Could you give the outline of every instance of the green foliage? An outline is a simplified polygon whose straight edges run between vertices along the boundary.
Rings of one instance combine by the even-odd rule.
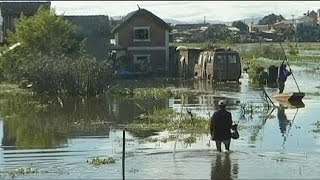
[[[298,41],[307,42],[316,42],[320,40],[320,29],[318,25],[310,23],[299,23],[301,24],[297,24],[296,31],[296,37]]]
[[[219,42],[227,40],[228,37],[231,37],[231,34],[226,25],[222,24],[214,24],[210,26],[209,26],[207,30],[204,32],[205,34],[206,39],[212,42]]]
[[[289,51],[287,52],[291,55],[297,55],[298,53],[298,49],[291,44],[287,45],[289,46]]]
[[[188,95],[190,96],[194,95],[198,95],[202,93],[201,92],[191,91],[187,91],[173,90],[162,88],[134,88],[136,89],[122,88],[114,87],[108,91],[108,95],[118,98],[124,98],[143,99],[151,98],[156,99],[161,99],[171,97],[179,97],[183,95]]]
[[[111,72],[107,63],[98,61],[86,54],[84,49],[86,40],[77,35],[76,27],[61,16],[55,15],[54,11],[40,8],[34,16],[28,17],[22,16],[17,26],[16,32],[8,36],[11,43],[21,42],[21,46],[8,53],[2,55],[0,63],[0,72],[2,71],[3,79],[12,82],[19,83],[24,87],[30,84],[33,90],[40,93],[57,94],[63,93],[69,95],[95,96],[104,92],[111,81]]]
[[[252,85],[259,85],[259,78],[260,72],[264,70],[267,67],[262,66],[258,61],[254,60],[252,60],[250,64],[249,71],[248,71],[251,81]]]
[[[272,13],[273,14],[270,14],[266,16],[265,16],[260,20],[259,20],[258,24],[261,25],[271,25],[279,21],[285,20],[283,16],[281,15],[276,15]]]
[[[60,54],[70,54],[73,52],[78,50],[79,42],[76,41],[73,36],[74,36],[76,31],[76,27],[72,23],[68,21],[62,16],[57,16],[54,11],[50,11],[41,7],[35,15],[30,17],[22,16],[18,23],[16,28],[16,32],[11,34],[9,37],[9,42],[12,43],[20,42],[27,51],[36,52],[44,54],[53,54],[51,53]]]
[[[13,179],[18,175],[36,174],[39,173],[39,170],[34,168],[26,167],[28,168],[20,168],[3,171],[0,171],[0,173],[5,175],[7,174],[13,178]]]
[[[170,109],[155,109],[151,115],[143,115],[128,126],[128,127],[134,136],[145,138],[151,136],[156,132],[160,132],[166,130],[173,132],[179,130],[184,133],[187,134],[192,132],[193,133],[201,134],[209,132],[209,123],[207,119],[196,117],[191,118],[189,115],[183,114],[182,116]]]
[[[92,158],[86,161],[89,162],[87,163],[94,165],[109,164],[113,164],[117,161],[113,158],[111,157],[95,157],[93,158]]]
[[[261,47],[257,46],[252,48],[252,52],[258,59],[258,57],[262,57],[275,60],[284,59],[284,53],[282,49],[280,47],[273,44],[266,44],[268,45],[259,46]]]
[[[237,27],[240,31],[247,32],[249,31],[249,26],[243,22],[241,21],[234,21],[233,23],[232,21],[232,26],[235,27]]]

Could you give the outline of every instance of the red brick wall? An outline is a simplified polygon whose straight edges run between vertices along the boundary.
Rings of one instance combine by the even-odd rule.
[[[133,46],[165,46],[165,28],[154,22],[151,18],[144,16],[139,15],[134,17],[134,18],[127,22],[128,24],[119,29],[118,33],[118,37],[119,39],[118,44],[124,46],[124,47]],[[138,27],[139,26],[149,26],[150,28],[150,37],[151,41],[149,42],[133,42],[134,36],[134,27]]]
[[[153,68],[160,68],[164,70],[165,70],[166,66],[166,55],[165,50],[136,50],[134,51],[127,51],[127,55],[129,59],[129,66],[132,67],[133,67],[134,59],[134,55],[139,55],[150,54],[150,62]]]

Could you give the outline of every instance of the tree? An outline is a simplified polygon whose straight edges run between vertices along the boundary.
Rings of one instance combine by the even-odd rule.
[[[237,27],[240,31],[244,32],[248,32],[249,30],[249,29],[248,25],[241,21],[234,21],[233,23],[232,21],[232,26],[235,27]]]
[[[53,94],[63,93],[69,95],[96,95],[104,92],[112,78],[111,77],[109,67],[106,62],[98,62],[84,51],[86,41],[85,37],[79,35],[76,26],[62,16],[57,16],[54,11],[42,8],[33,16],[29,17],[22,16],[17,25],[16,32],[9,35],[9,42],[13,43],[20,42],[20,46],[14,50],[14,53],[7,53],[1,56],[0,67],[3,71],[4,76],[8,81],[17,82],[21,84],[32,84],[32,89],[37,92]]]
[[[214,24],[210,26],[209,26],[207,30],[204,32],[205,34],[206,39],[216,42],[219,41],[224,41],[231,37],[230,30],[228,30],[227,26],[223,24]]]
[[[315,42],[320,40],[320,28],[316,24],[308,23],[298,23],[296,29],[296,37],[298,41],[303,42]]]
[[[76,41],[74,37],[76,30],[76,26],[67,20],[62,16],[57,16],[54,10],[51,11],[45,8],[41,7],[35,15],[30,17],[27,17],[22,14],[16,28],[16,32],[9,35],[9,42],[12,43],[20,42],[24,48],[26,48],[31,51],[35,51],[40,52],[44,54],[56,53],[69,54],[73,51],[77,51],[79,42]]]
[[[271,25],[279,21],[285,20],[285,18],[281,15],[279,15],[279,16],[272,13],[273,14],[270,14],[266,16],[265,16],[260,20],[259,20],[258,24],[261,25]]]

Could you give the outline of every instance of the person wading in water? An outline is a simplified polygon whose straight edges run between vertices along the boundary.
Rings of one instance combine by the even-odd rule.
[[[218,105],[220,109],[214,112],[214,113],[210,119],[210,129],[211,139],[215,141],[217,150],[221,153],[221,143],[223,142],[225,146],[225,148],[228,152],[230,150],[231,136],[231,130],[233,122],[232,120],[232,116],[230,112],[226,110],[226,100],[222,100],[218,102]]]

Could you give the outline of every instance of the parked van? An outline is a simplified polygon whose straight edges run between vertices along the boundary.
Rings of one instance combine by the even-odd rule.
[[[240,57],[238,52],[230,49],[229,47],[228,49],[222,48],[216,48],[212,51],[204,51],[200,53],[198,60],[195,65],[194,72],[195,77],[201,79],[207,79],[217,81],[239,81],[239,79],[241,75],[241,66]]]

